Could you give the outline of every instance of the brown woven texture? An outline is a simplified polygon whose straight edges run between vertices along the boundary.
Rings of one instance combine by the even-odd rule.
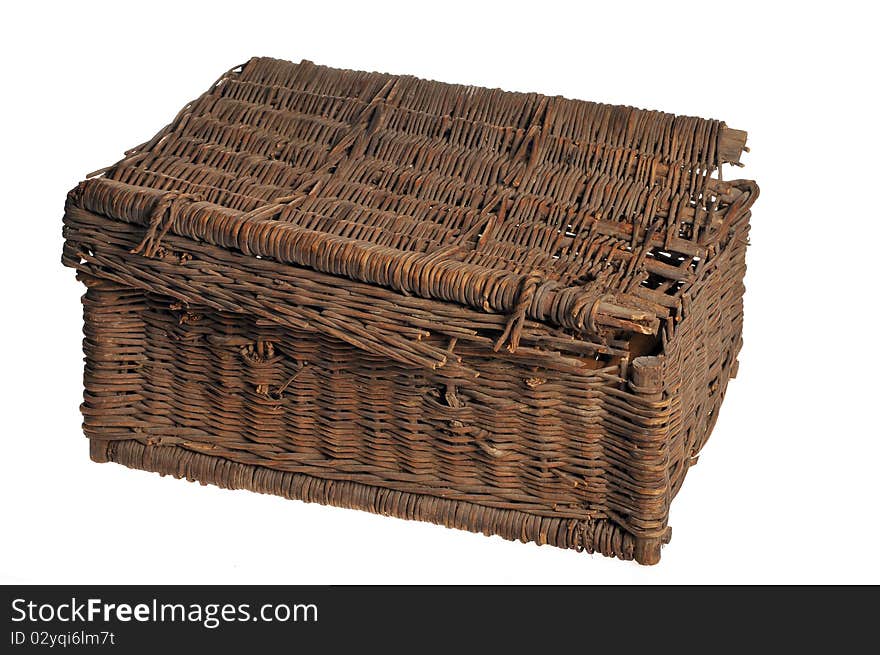
[[[150,141],[127,152],[120,162],[91,176],[67,196],[63,261],[85,282],[85,428],[93,459],[229,486],[652,563],[669,537],[669,505],[711,431],[741,345],[743,277],[751,205],[759,192],[753,181],[721,181],[721,164],[738,164],[746,134],[719,121],[549,97],[257,58],[227,72]]]

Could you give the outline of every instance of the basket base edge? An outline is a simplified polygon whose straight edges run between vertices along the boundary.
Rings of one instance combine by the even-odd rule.
[[[90,438],[90,458],[99,463],[113,462],[131,468],[229,489],[240,489],[281,496],[290,499],[364,511],[407,520],[417,520],[489,536],[495,535],[510,540],[601,554],[646,565],[657,564],[660,559],[660,550],[672,537],[668,527],[662,537],[638,538],[607,519],[586,520],[542,517],[517,510],[496,508],[424,494],[398,491],[351,481],[328,480],[305,474],[274,470],[263,466],[241,463],[202,454],[174,445],[149,445],[136,440],[106,440]]]

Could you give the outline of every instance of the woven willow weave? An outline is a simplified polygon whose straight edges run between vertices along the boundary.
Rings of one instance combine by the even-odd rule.
[[[93,459],[229,486],[652,563],[669,537],[669,505],[712,428],[741,344],[744,259],[751,206],[759,193],[754,182],[719,180],[722,163],[738,164],[746,134],[716,121],[566,99],[437,83],[412,77],[350,71],[257,58],[226,73],[157,135],[72,190],[66,206],[64,260],[85,284],[85,423]]]

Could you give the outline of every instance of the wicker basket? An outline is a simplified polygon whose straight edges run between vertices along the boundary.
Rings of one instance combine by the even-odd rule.
[[[82,409],[92,458],[218,485],[427,521],[462,529],[653,563],[669,538],[669,505],[712,429],[741,345],[743,274],[751,204],[759,193],[753,181],[720,181],[721,164],[738,163],[747,135],[718,121],[584,102],[257,58],[226,73],[155,137],[73,189],[66,205],[63,260],[85,284],[85,399]]]

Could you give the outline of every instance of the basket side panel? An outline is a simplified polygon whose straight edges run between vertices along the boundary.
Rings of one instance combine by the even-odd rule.
[[[634,415],[621,379],[514,367],[501,356],[468,357],[482,371],[477,383],[448,378],[367,353],[325,335],[260,323],[247,316],[185,305],[166,297],[88,278],[86,325],[87,368],[84,413],[93,458],[212,483],[433,522],[462,529],[640,560],[638,533],[645,530],[639,519],[656,494],[646,481],[657,480],[656,470],[643,462],[648,441],[657,441],[654,430],[629,431]]]
[[[597,378],[585,382],[582,375],[521,370],[498,358],[470,356],[468,361],[481,372],[477,380],[450,379],[363,351],[324,334],[258,323],[250,317],[190,306],[185,308],[167,298],[146,294],[143,315],[146,358],[140,369],[144,384],[144,398],[137,408],[143,424],[132,438],[173,445],[221,457],[329,479],[345,479],[544,515],[588,518],[587,508],[604,506],[606,484],[573,484],[567,471],[577,471],[577,463],[594,458],[594,469],[603,470],[603,413],[597,409],[602,387],[610,383]]]
[[[743,307],[745,260],[750,216],[747,211],[733,228],[730,240],[698,282],[683,297],[683,318],[673,337],[667,344],[664,359],[664,381],[667,395],[672,399],[676,426],[671,435],[669,469],[672,497],[677,493],[690,466],[696,463],[699,453],[711,434],[730,379],[736,375],[737,357],[742,345]]]
[[[96,461],[105,461],[108,444],[114,439],[129,438],[133,432],[144,427],[141,415],[145,394],[143,383],[142,368],[147,358],[143,317],[144,296],[141,292],[113,282],[84,275],[80,278],[88,288],[82,299],[84,314],[84,336],[83,345],[85,357],[84,382],[84,398],[81,408],[84,432],[90,439],[91,457]]]
[[[491,338],[463,339],[454,347],[462,366],[436,369],[416,366],[354,345],[303,322],[283,324],[241,311],[223,311],[197,302],[204,297],[228,301],[230,291],[246,288],[236,255],[193,248],[182,264],[174,253],[158,260],[130,254],[133,235],[121,229],[109,240],[69,225],[66,261],[91,283],[86,333],[97,335],[86,343],[87,370],[102,370],[103,379],[87,374],[87,434],[93,439],[93,458],[229,486],[266,490],[253,479],[227,479],[225,475],[278,477],[304,487],[290,497],[315,499],[306,491],[344,483],[352,497],[332,503],[409,517],[406,507],[389,510],[378,500],[392,493],[420,507],[419,515],[429,520],[483,532],[602,553],[652,564],[659,555],[659,544],[667,539],[670,400],[659,392],[657,366],[648,366],[628,380],[621,364],[549,355],[538,357],[537,351],[494,352]],[[453,345],[431,334],[422,340],[451,353]],[[256,298],[266,306],[290,308],[268,297]]]

